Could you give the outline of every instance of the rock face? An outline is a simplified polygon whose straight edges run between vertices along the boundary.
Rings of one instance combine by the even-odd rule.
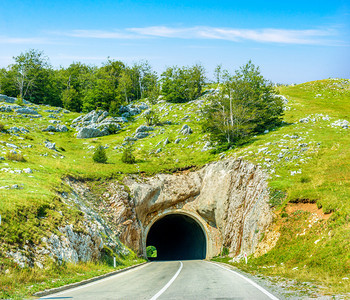
[[[71,127],[75,127],[78,132],[76,133],[77,138],[90,138],[103,136],[112,134],[121,129],[121,127],[117,122],[124,121],[119,118],[114,118],[109,116],[108,112],[100,110],[98,111],[93,110],[85,116],[81,116],[72,121]]]
[[[124,178],[123,184],[117,183],[110,184],[106,192],[102,195],[101,209],[108,220],[109,226],[113,227],[121,241],[134,250],[141,254],[145,254],[145,246],[148,230],[155,220],[166,214],[173,213],[183,213],[191,216],[202,224],[208,238],[208,245],[207,258],[218,255],[224,247],[228,248],[231,256],[238,256],[244,253],[253,254],[262,235],[273,221],[273,214],[268,203],[269,195],[266,179],[266,174],[258,167],[248,162],[241,160],[226,160],[212,163],[195,172],[186,172],[174,175],[162,174],[148,178],[143,178],[136,176]],[[127,190],[131,190],[128,196]]]
[[[214,232],[218,230],[222,238],[213,238],[212,243],[216,245],[211,255],[216,255],[220,253],[222,247],[228,247],[231,256],[236,256],[242,253],[252,254],[256,248],[261,235],[271,223],[273,219],[273,214],[267,202],[269,195],[266,180],[266,175],[256,166],[242,160],[226,160],[210,164],[198,171],[180,175],[171,175],[161,174],[151,178],[140,180],[127,179],[125,183],[130,189],[135,202],[136,216],[141,223],[141,227],[145,228],[149,225],[153,218],[165,211],[173,209],[188,211],[200,216]]]

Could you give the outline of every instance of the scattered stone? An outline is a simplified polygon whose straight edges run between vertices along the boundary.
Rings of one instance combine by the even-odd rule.
[[[137,139],[141,139],[146,137],[150,135],[149,134],[148,132],[138,132],[140,133],[136,133],[134,137]]]
[[[341,128],[345,129],[349,129],[350,124],[349,121],[345,120],[338,120],[334,122],[330,125],[334,127],[335,126],[341,127]]]
[[[39,114],[36,110],[28,108],[22,107],[20,108],[15,110],[16,113],[21,114],[37,115],[39,115]]]
[[[184,135],[188,135],[193,133],[192,129],[186,124],[185,123],[179,132],[183,134]]]
[[[164,147],[165,146],[170,143],[169,139],[167,138],[166,138],[163,143]]]
[[[46,148],[47,148],[51,150],[57,151],[56,146],[55,148],[55,143],[49,142],[50,141],[45,141],[44,143]]]
[[[56,128],[52,125],[47,125],[49,126],[41,131],[48,132],[56,132]]]
[[[26,168],[22,170],[24,171],[22,172],[29,174],[33,173],[33,172],[30,168]]]
[[[213,148],[209,146],[212,144],[208,141],[209,142],[206,142],[201,151],[202,152],[208,151],[209,150]]]
[[[179,144],[181,140],[181,138],[177,138],[174,143],[177,144]]]
[[[137,138],[136,137],[132,137],[128,136],[124,138],[124,142],[137,141]]]
[[[136,133],[142,132],[153,131],[154,129],[153,127],[144,125],[139,126],[136,130]]]
[[[298,121],[301,123],[308,123],[310,121],[309,118],[303,118]]]
[[[65,125],[57,125],[56,127],[56,131],[59,132],[68,132],[68,127]]]
[[[9,147],[13,148],[14,149],[18,149],[19,147],[13,144],[7,143],[6,142],[6,146]]]
[[[160,153],[162,150],[162,148],[158,148],[155,153],[156,154]]]

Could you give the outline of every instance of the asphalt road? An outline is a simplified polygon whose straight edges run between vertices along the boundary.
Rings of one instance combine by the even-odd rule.
[[[235,272],[213,263],[198,260],[196,261],[177,261],[155,262],[149,263],[134,269],[85,285],[41,298],[42,299],[80,299],[85,300],[94,299],[117,299],[129,300],[148,299],[148,300],[165,299],[258,299],[256,300],[279,299],[252,281]]]

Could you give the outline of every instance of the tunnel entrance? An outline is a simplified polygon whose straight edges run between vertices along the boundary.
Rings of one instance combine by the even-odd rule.
[[[201,259],[205,259],[206,255],[206,239],[205,234],[199,223],[189,216],[180,214],[171,214],[165,216],[154,223],[149,230],[146,241],[146,246],[154,246],[157,251],[157,257],[149,258],[152,260],[180,260]]]

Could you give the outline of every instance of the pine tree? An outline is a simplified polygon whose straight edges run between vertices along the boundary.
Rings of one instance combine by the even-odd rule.
[[[93,155],[93,160],[98,163],[106,163],[107,161],[107,157],[106,152],[103,146],[98,146],[95,151]]]

